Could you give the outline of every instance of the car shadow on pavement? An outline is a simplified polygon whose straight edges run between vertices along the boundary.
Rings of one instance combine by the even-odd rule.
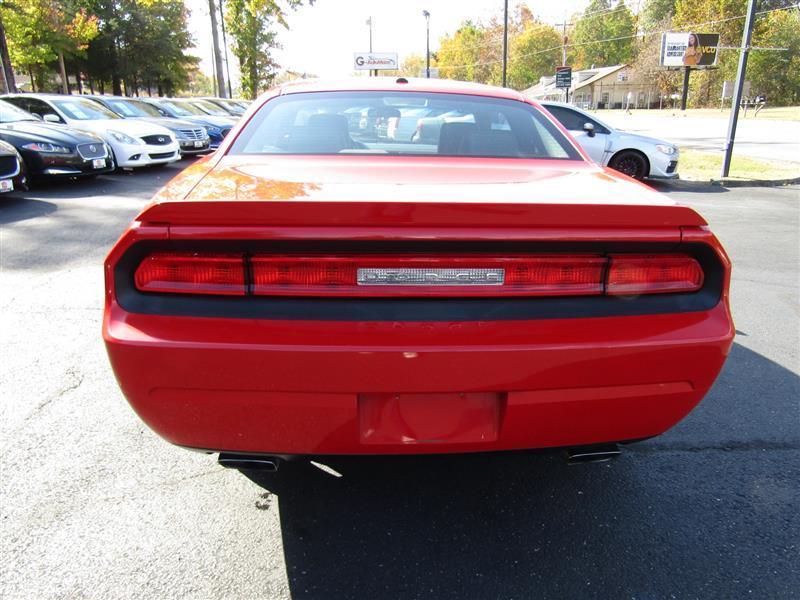
[[[56,204],[42,200],[30,199],[15,195],[4,198],[0,198],[0,225],[27,220],[55,212],[58,208]]]
[[[243,473],[262,488],[253,511],[279,511],[287,577],[293,598],[476,597],[602,598],[692,596],[703,588],[722,598],[743,589],[762,597],[789,597],[800,579],[792,564],[794,533],[800,528],[797,455],[799,375],[737,344],[714,390],[684,422],[663,436],[627,447],[619,461],[567,466],[560,453],[515,452],[421,457],[319,457],[317,466],[306,461],[287,463],[275,475],[252,471]]]

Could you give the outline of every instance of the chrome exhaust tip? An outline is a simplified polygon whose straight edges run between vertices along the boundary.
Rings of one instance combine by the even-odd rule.
[[[225,453],[219,453],[218,462],[222,467],[240,470],[255,470],[269,472],[277,472],[280,464],[280,459],[276,457],[262,456],[244,455]]]
[[[621,453],[621,451],[616,443],[612,444],[607,444],[567,449],[566,454],[567,463],[571,465],[577,464],[603,462],[607,462],[618,457]]]

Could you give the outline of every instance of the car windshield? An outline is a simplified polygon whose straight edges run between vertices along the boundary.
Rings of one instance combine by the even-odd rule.
[[[207,115],[203,111],[185,102],[173,101],[161,101],[159,105],[163,106],[168,110],[178,116],[200,116]]]
[[[231,154],[348,154],[460,156],[520,158],[580,159],[579,153],[563,133],[535,107],[518,100],[457,94],[410,92],[313,92],[288,94],[271,99],[260,109],[232,146]]]
[[[0,102],[0,123],[6,123],[24,121],[37,121],[39,120],[30,113],[13,105],[6,102]]]
[[[243,113],[245,109],[241,105],[234,101],[226,99],[219,99],[215,101],[232,112],[239,114]]]
[[[230,116],[230,113],[224,109],[214,104],[214,103],[202,100],[194,100],[186,102],[189,104],[200,109],[202,111],[208,114],[218,116]]]
[[[83,121],[85,120],[118,119],[121,117],[95,101],[83,98],[72,98],[68,99],[55,99],[50,101],[70,119]]]
[[[156,108],[144,102],[136,100],[118,99],[106,99],[105,102],[110,106],[112,110],[125,117],[160,117],[162,116]]]

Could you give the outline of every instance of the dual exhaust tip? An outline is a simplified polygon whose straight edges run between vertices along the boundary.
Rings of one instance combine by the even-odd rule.
[[[228,453],[219,453],[218,463],[224,467],[239,470],[254,470],[266,472],[277,472],[282,459],[272,456],[247,455]],[[608,462],[620,456],[621,451],[617,444],[604,444],[600,445],[566,449],[566,460],[569,465],[603,462]]]

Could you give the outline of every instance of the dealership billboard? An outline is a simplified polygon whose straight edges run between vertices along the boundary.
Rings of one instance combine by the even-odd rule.
[[[662,40],[660,60],[661,65],[667,67],[710,67],[716,65],[719,40],[719,34],[713,33],[702,33],[670,32],[662,34]]]
[[[365,53],[354,53],[354,70],[397,70],[399,66],[397,53],[376,53],[369,52]]]

